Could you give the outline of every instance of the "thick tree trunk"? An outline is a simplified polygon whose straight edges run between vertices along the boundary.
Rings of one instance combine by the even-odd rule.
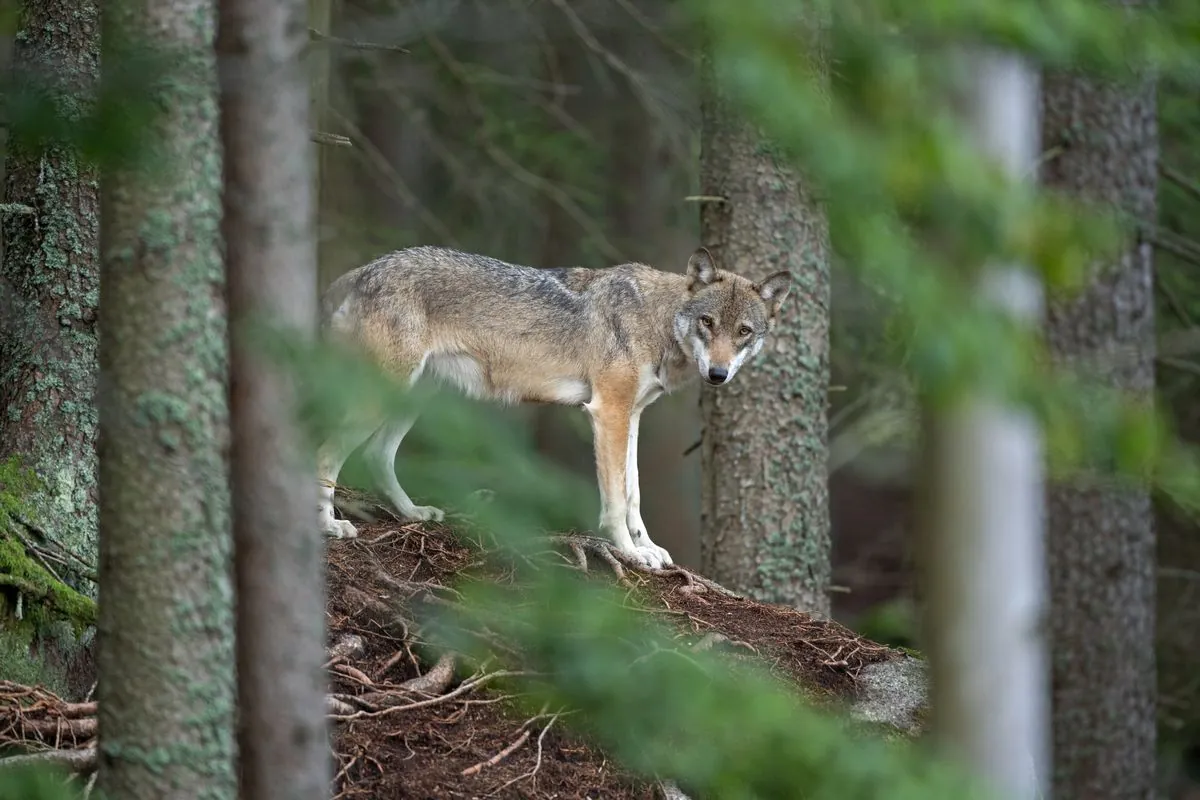
[[[716,86],[710,56],[705,56],[702,108],[701,195],[724,198],[722,202],[705,201],[701,213],[702,239],[721,267],[757,279],[784,268],[793,273],[793,288],[777,326],[763,353],[727,387],[700,390],[703,421],[701,551],[703,570],[714,579],[761,600],[829,613],[830,550],[827,477],[827,395],[829,375],[829,249],[827,222],[816,200],[801,178],[773,158],[768,147]]]
[[[222,169],[213,42],[216,18],[214,0],[119,0],[105,7],[105,64],[120,60],[128,47],[146,48],[163,58],[170,72],[155,83],[157,116],[145,133],[152,157],[104,176],[101,290],[104,320],[100,343],[101,389],[99,393],[100,577],[103,592],[98,621],[99,776],[97,790],[112,798],[234,798],[238,794],[235,761],[235,659],[229,494],[226,312],[220,238]]]
[[[83,558],[93,562],[96,555],[96,412],[94,402],[97,363],[96,314],[98,294],[99,206],[97,173],[66,150],[55,146],[40,153],[22,149],[11,142],[6,165],[6,198],[10,211],[0,212],[5,248],[0,274],[0,462],[14,455],[39,476],[42,489],[29,500],[38,527]],[[13,57],[18,84],[51,81],[63,94],[59,112],[80,118],[88,109],[99,70],[99,13],[92,0],[31,0],[23,5]]]
[[[225,230],[231,335],[232,476],[235,521],[241,774],[243,796],[256,800],[325,798],[329,780],[328,738],[325,723],[323,541],[315,525],[317,486],[298,423],[294,384],[279,365],[268,363],[244,326],[259,323],[289,326],[297,337],[310,337],[317,314],[317,269],[313,225],[315,195],[309,129],[308,80],[300,57],[305,44],[304,6],[292,0],[221,0],[218,51],[223,77],[222,116],[225,174]]]
[[[1055,485],[1048,493],[1048,511],[1054,664],[1054,793],[1056,797],[1147,798],[1155,795],[1155,540],[1152,507],[1148,490],[1090,484]],[[1157,132],[1155,90],[1149,81],[1131,92],[1073,75],[1048,75],[1044,95],[1044,147],[1057,153],[1044,167],[1043,179],[1048,185],[1091,201],[1114,205],[1143,221],[1156,218]],[[1084,362],[1102,381],[1150,399],[1154,384],[1154,328],[1151,244],[1130,241],[1120,261],[1098,265],[1082,293],[1053,303],[1048,313],[1048,337],[1055,354],[1067,362]],[[1113,356],[1119,350],[1136,353],[1135,358]]]

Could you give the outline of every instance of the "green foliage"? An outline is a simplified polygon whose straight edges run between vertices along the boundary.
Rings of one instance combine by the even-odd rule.
[[[68,783],[66,772],[60,769],[42,766],[4,767],[0,761],[0,800],[74,800],[83,796],[83,782]]]
[[[732,4],[696,0],[692,6],[712,30],[712,56],[718,87],[730,94],[822,191],[833,240],[848,268],[892,302],[899,328],[910,333],[905,366],[921,396],[942,407],[969,393],[982,393],[1035,410],[1046,429],[1052,470],[1146,481],[1194,512],[1200,505],[1200,459],[1172,439],[1159,409],[1064,369],[1053,369],[1041,338],[982,302],[973,287],[981,269],[992,263],[1022,263],[1037,271],[1052,292],[1073,291],[1094,259],[1112,254],[1138,221],[1043,190],[1027,179],[1009,177],[977,150],[957,109],[964,91],[961,44],[1007,46],[1026,53],[1036,65],[1085,67],[1112,79],[1136,78],[1135,68],[1183,74],[1196,69],[1200,38],[1195,2],[1145,14],[1089,0],[1050,4],[1023,3],[856,0],[809,4],[804,9],[761,0]],[[813,69],[807,52],[796,46],[798,29],[821,21],[835,79],[830,87]]]
[[[916,608],[912,600],[906,597],[899,597],[878,604],[862,614],[855,622],[854,628],[861,635],[872,641],[900,648],[912,648],[916,643]]]
[[[144,46],[114,44],[105,54],[104,68],[96,87],[64,86],[51,74],[30,74],[26,72],[0,83],[0,94],[11,146],[33,154],[52,147],[62,147],[75,151],[84,161],[106,167],[142,163],[149,151],[145,134],[164,109],[156,97],[163,79],[173,72],[167,67],[175,62],[172,54],[155,52]]]

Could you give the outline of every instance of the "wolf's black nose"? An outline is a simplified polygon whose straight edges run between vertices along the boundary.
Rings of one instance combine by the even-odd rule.
[[[708,373],[708,379],[714,384],[722,384],[728,377],[728,372],[726,369],[718,367],[711,367]]]

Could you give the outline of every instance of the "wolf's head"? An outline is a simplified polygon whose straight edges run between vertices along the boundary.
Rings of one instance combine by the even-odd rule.
[[[687,271],[687,298],[674,320],[674,334],[681,348],[693,358],[702,378],[711,385],[727,384],[745,363],[759,353],[767,335],[774,327],[779,310],[790,289],[791,275],[786,271],[775,272],[757,283],[731,272],[718,270],[708,249],[700,248],[689,259]]]

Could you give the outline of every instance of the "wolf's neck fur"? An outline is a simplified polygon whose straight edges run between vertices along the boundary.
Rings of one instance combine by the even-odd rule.
[[[693,356],[686,338],[681,340],[676,331],[676,317],[682,310],[689,297],[688,290],[688,280],[685,276],[671,273],[660,272],[664,279],[661,287],[668,290],[662,304],[669,308],[662,330],[664,342],[656,371],[665,391],[670,393],[692,382],[698,375],[693,365]]]

